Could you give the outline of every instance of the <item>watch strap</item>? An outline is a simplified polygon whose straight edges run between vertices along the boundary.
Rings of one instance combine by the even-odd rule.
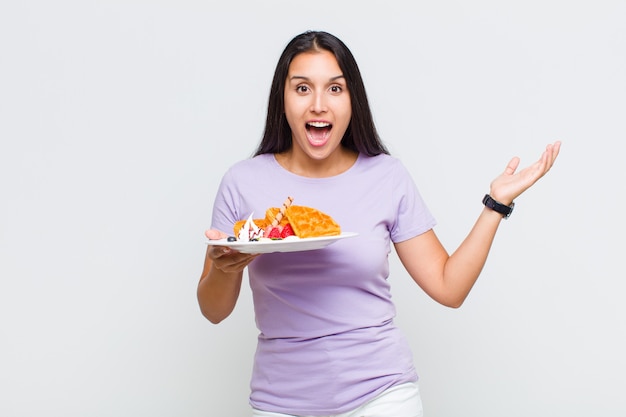
[[[514,209],[515,203],[513,202],[509,205],[502,204],[495,200],[488,194],[486,194],[483,199],[483,204],[490,209],[495,211],[501,214],[505,219],[509,218]]]

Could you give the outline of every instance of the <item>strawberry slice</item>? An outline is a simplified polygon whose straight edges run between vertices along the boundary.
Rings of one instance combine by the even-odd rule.
[[[266,237],[272,239],[281,239],[281,231],[276,227],[272,227]]]
[[[285,238],[289,236],[294,236],[295,234],[290,224],[289,223],[284,226],[280,235],[280,237],[284,239]]]

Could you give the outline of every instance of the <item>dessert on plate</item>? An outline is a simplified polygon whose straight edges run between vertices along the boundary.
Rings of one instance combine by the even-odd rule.
[[[236,221],[233,228],[234,234],[238,241],[274,240],[334,236],[341,234],[341,227],[331,216],[317,209],[306,206],[292,205],[293,197],[288,197],[280,208],[274,207],[267,209],[264,218],[253,219],[253,213],[245,220]]]

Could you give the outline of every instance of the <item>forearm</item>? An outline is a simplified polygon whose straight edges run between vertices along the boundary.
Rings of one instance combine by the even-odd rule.
[[[202,314],[210,321],[215,324],[219,323],[231,314],[234,308],[240,292],[242,280],[243,272],[224,272],[215,267],[209,259],[205,263],[205,269],[198,285],[197,292],[197,297]]]
[[[448,289],[444,292],[450,295],[450,300],[447,304],[454,307],[460,306],[466,298],[481,272],[485,264],[497,230],[502,218],[500,214],[486,208],[482,212],[468,235],[458,248],[445,262],[442,279],[444,286]]]

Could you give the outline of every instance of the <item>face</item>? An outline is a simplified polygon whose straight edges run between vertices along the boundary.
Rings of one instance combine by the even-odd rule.
[[[293,147],[292,148],[293,156],[302,160],[326,161],[337,155],[341,154],[341,140],[349,124],[351,117],[351,103],[346,81],[334,55],[327,51],[301,53],[292,60],[287,77],[284,94],[285,114],[292,132]]]

